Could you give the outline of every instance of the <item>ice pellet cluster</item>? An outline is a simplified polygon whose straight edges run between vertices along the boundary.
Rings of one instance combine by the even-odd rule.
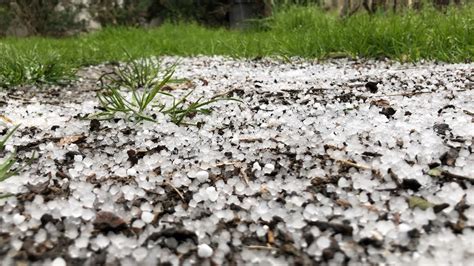
[[[189,79],[196,88],[191,97],[209,98],[219,93],[243,101],[218,101],[211,106],[213,112],[209,115],[198,114],[190,119],[200,126],[176,126],[165,116],[156,113],[157,123],[146,122],[135,124],[120,117],[106,121],[92,121],[81,118],[99,111],[95,93],[95,81],[87,77],[98,76],[108,66],[97,66],[82,70],[83,77],[71,87],[25,88],[0,92],[2,114],[21,126],[8,143],[6,151],[16,150],[21,164],[36,153],[38,157],[18,175],[0,183],[0,193],[12,195],[0,200],[0,257],[3,266],[26,262],[32,265],[154,265],[158,264],[185,265],[275,265],[352,264],[467,265],[474,260],[474,87],[473,64],[448,64],[425,62],[414,64],[401,64],[396,62],[346,59],[322,62],[293,59],[291,64],[268,59],[237,60],[220,57],[170,58],[163,59],[169,63],[180,59],[176,77]],[[186,94],[189,88],[182,86],[172,92],[180,95]]]

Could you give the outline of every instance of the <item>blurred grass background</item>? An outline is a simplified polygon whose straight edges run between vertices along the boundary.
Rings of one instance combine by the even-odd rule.
[[[401,61],[437,60],[447,62],[472,62],[474,53],[474,6],[470,4],[460,8],[452,6],[440,10],[432,6],[426,6],[420,10],[406,10],[402,12],[384,11],[380,10],[372,14],[361,12],[343,18],[332,12],[327,12],[316,6],[304,4],[305,5],[283,4],[273,12],[273,16],[262,19],[253,20],[247,29],[234,30],[223,27],[207,27],[192,21],[166,21],[158,27],[152,28],[121,26],[111,26],[92,33],[59,38],[35,36],[26,38],[6,37],[0,39],[0,86],[7,87],[28,83],[60,83],[73,77],[74,70],[83,66],[127,59],[126,51],[134,58],[165,55],[193,56],[198,55],[222,55],[234,57],[254,57],[271,56],[283,58],[298,57],[317,59],[341,57],[388,58]]]

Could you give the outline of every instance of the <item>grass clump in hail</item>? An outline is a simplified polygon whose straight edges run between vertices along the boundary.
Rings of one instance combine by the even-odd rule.
[[[25,167],[31,162],[28,162],[24,165],[13,169],[13,167],[17,161],[16,152],[12,151],[11,153],[5,154],[5,147],[7,142],[14,132],[19,128],[19,124],[12,129],[6,132],[4,136],[0,140],[0,153],[2,157],[0,160],[0,183],[11,177],[18,174]],[[0,198],[3,198],[9,196],[8,194],[0,194]],[[29,161],[31,161],[35,156],[34,153]]]
[[[134,60],[129,56],[129,61],[122,67],[117,67],[111,72],[104,74],[99,78],[99,82],[101,89],[97,95],[102,111],[88,117],[107,120],[114,118],[120,114],[124,114],[128,120],[136,122],[146,121],[157,122],[156,118],[156,114],[152,114],[153,109],[161,113],[168,116],[173,123],[177,125],[198,125],[185,121],[186,118],[192,118],[198,114],[203,114],[208,115],[212,113],[211,109],[206,107],[215,102],[223,100],[241,101],[237,99],[224,97],[222,95],[218,95],[206,100],[201,97],[195,100],[189,99],[194,90],[192,89],[182,97],[178,97],[166,91],[170,88],[167,84],[183,82],[182,80],[172,79],[177,65],[176,63],[168,67],[163,67],[160,61],[149,58]],[[158,100],[159,96],[164,97]]]

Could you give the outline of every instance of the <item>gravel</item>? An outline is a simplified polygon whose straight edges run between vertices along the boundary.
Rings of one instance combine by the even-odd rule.
[[[35,152],[40,156],[19,175],[0,183],[0,193],[15,194],[0,200],[0,258],[4,266],[26,261],[33,265],[82,265],[129,264],[154,265],[158,263],[211,265],[216,264],[258,265],[371,264],[467,265],[474,260],[474,119],[473,64],[448,64],[428,62],[404,64],[389,61],[347,60],[316,62],[294,59],[291,64],[271,59],[237,60],[220,57],[166,58],[166,62],[181,61],[175,76],[191,80],[172,92],[181,95],[195,85],[194,97],[209,97],[222,93],[243,100],[242,104],[232,101],[221,101],[211,105],[214,111],[210,116],[198,115],[191,119],[200,126],[178,127],[156,112],[157,123],[146,122],[135,124],[120,118],[108,121],[84,120],[84,116],[98,112],[95,79],[111,67],[104,65],[81,70],[79,82],[69,87],[24,88],[0,92],[2,113],[21,126],[6,146],[7,151],[17,150],[19,159],[24,161]]]

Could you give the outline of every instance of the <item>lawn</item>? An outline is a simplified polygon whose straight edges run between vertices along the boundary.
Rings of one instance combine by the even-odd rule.
[[[273,18],[254,22],[254,28],[243,31],[204,27],[191,23],[167,24],[155,29],[113,28],[80,36],[58,39],[37,37],[23,39],[7,38],[0,40],[0,88],[0,157],[0,260],[2,265],[284,265],[405,265],[462,265],[474,260],[474,162],[472,141],[474,137],[473,21],[474,6],[461,9],[411,11],[401,14],[360,14],[344,18],[312,8],[292,7],[279,10]]]
[[[474,5],[469,5],[461,9],[452,7],[443,12],[428,8],[421,11],[407,11],[397,14],[389,13],[380,13],[373,15],[362,13],[346,18],[340,18],[334,14],[321,11],[311,7],[292,7],[281,9],[270,19],[255,21],[253,28],[243,31],[220,28],[208,28],[191,23],[172,24],[166,23],[160,27],[151,29],[135,28],[107,28],[99,32],[73,37],[57,39],[40,37],[24,38],[5,38],[0,40],[0,86],[7,87],[28,83],[62,83],[74,77],[74,71],[81,66],[98,64],[104,62],[124,60],[127,56],[126,51],[134,57],[141,57],[167,55],[193,56],[198,55],[224,55],[234,57],[260,57],[267,56],[287,59],[294,56],[315,59],[339,57],[386,58],[402,61],[436,60],[446,62],[471,62],[474,54]]]

